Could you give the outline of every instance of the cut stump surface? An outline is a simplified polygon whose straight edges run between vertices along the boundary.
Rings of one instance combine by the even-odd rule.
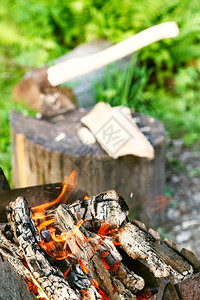
[[[148,225],[155,226],[162,220],[162,213],[155,210],[160,204],[156,201],[159,196],[164,194],[165,174],[165,130],[162,124],[154,119],[140,114],[134,114],[133,118],[146,136],[153,146],[155,151],[155,159],[151,161],[130,155],[113,159],[104,151],[98,143],[91,145],[86,145],[82,143],[77,133],[82,126],[80,119],[88,113],[88,109],[79,108],[71,111],[65,114],[47,120],[43,119],[39,120],[32,117],[26,117],[15,111],[11,111],[11,131],[12,135],[13,169],[14,185],[18,187],[42,184],[49,182],[57,182],[62,181],[65,175],[70,173],[75,167],[78,172],[78,187],[84,190],[87,190],[90,195],[99,193],[103,190],[114,189],[125,198],[130,209],[130,215],[137,217]],[[135,215],[137,201],[141,202]]]

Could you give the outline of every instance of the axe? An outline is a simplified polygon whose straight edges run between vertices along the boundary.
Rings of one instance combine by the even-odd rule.
[[[23,99],[34,109],[40,109],[43,116],[50,116],[59,113],[61,113],[74,108],[74,104],[70,101],[73,97],[73,92],[66,88],[59,86],[63,83],[77,78],[93,71],[101,68],[113,62],[131,54],[136,51],[155,42],[165,38],[172,38],[177,36],[179,32],[178,25],[172,21],[159,24],[142,31],[125,40],[98,52],[80,57],[75,57],[59,63],[53,66],[34,69],[27,73],[22,80],[15,88],[13,92],[12,98],[16,101]]]

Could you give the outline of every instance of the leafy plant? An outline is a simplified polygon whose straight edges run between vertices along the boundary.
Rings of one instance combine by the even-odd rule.
[[[58,0],[43,0],[39,1],[33,0],[0,0],[0,63],[1,67],[0,78],[0,128],[1,132],[0,147],[0,162],[6,169],[10,168],[9,112],[13,105],[10,101],[10,97],[13,87],[26,71],[33,67],[43,65],[54,58],[60,56],[81,43],[103,38],[107,39],[114,43],[118,42],[149,27],[159,23],[172,20],[178,23],[180,30],[179,36],[175,39],[166,39],[141,49],[130,65],[125,67],[124,71],[116,68],[112,69],[113,74],[109,76],[110,70],[106,69],[105,80],[102,84],[95,84],[95,88],[98,94],[98,100],[109,101],[112,105],[123,104],[134,108],[138,111],[149,114],[163,121],[171,137],[184,137],[184,142],[188,146],[198,142],[200,129],[200,106],[199,102],[200,88],[198,84],[200,77],[200,2],[195,0],[157,0],[153,1],[147,0],[111,0],[105,1],[95,0],[70,0],[62,2]]]
[[[123,105],[134,108],[141,111],[145,104],[145,96],[144,91],[148,81],[150,73],[145,66],[139,66],[137,63],[137,55],[133,55],[132,59],[130,63],[126,63],[122,66],[120,66],[116,63],[113,65],[106,67],[105,74],[104,78],[99,82],[94,83],[94,87],[96,92],[96,101],[109,102],[112,106]]]

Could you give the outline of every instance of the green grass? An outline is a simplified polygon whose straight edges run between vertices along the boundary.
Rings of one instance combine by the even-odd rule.
[[[70,0],[62,2],[58,0],[43,0],[39,1],[31,0],[27,4],[27,0],[1,0],[0,5],[0,135],[0,163],[9,179],[11,178],[9,116],[10,110],[15,106],[10,100],[12,91],[14,86],[30,68],[41,66],[53,59],[65,53],[81,43],[103,38],[115,43],[153,25],[168,21],[176,21],[180,29],[180,35],[175,39],[167,39],[153,44],[140,50],[134,58],[131,64],[125,67],[123,73],[116,65],[111,76],[109,68],[105,71],[105,81],[94,84],[98,101],[102,100],[115,105],[123,104],[159,119],[165,124],[169,136],[173,138],[182,137],[186,146],[190,147],[199,142],[200,122],[200,16],[200,2],[195,0],[157,0],[153,1],[147,0],[111,0],[105,1],[95,0]],[[31,113],[18,105],[17,109],[23,110],[24,113]]]

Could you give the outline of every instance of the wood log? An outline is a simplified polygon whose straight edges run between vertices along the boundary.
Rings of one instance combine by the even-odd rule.
[[[118,195],[114,190],[111,190],[101,193],[96,196],[89,197],[83,200],[82,201],[78,200],[67,206],[75,217],[79,220],[83,219],[84,221],[89,222],[90,226],[93,226],[93,229],[98,228],[106,221],[110,227],[119,227],[126,219],[129,213],[129,209],[126,203],[123,198]]]
[[[98,143],[91,145],[84,145],[78,136],[78,131],[82,126],[79,120],[89,111],[85,109],[76,109],[58,117],[47,120],[38,120],[34,118],[24,116],[14,111],[11,112],[12,153],[13,159],[13,179],[15,187],[21,187],[60,181],[76,167],[78,174],[78,187],[85,190],[91,195],[95,195],[103,190],[114,189],[124,197],[129,205],[131,217],[135,216],[146,224],[155,227],[163,220],[163,214],[162,210],[156,210],[160,205],[158,200],[159,196],[164,194],[165,176],[164,172],[165,166],[164,156],[165,150],[165,131],[163,125],[159,122],[146,116],[134,114],[134,117],[141,130],[147,130],[144,133],[154,147],[155,155],[155,160],[149,161],[144,158],[140,158],[129,155],[115,159],[110,158],[100,146]],[[140,203],[139,210],[137,206],[137,203]]]
[[[101,220],[110,225],[110,229],[118,227],[118,230],[109,232],[108,230],[107,234],[112,236],[113,234],[119,243],[121,248],[131,257],[140,261],[148,267],[155,277],[162,278],[166,278],[175,284],[176,283],[191,276],[194,272],[193,265],[197,264],[195,257],[193,257],[184,250],[185,257],[190,257],[190,260],[195,263],[188,263],[189,259],[186,260],[182,258],[181,253],[179,255],[177,248],[167,241],[162,243],[160,236],[155,231],[151,229],[147,232],[145,225],[139,222],[135,221],[135,224],[127,223],[128,208],[124,200],[114,191],[107,191],[96,196],[79,201],[76,202],[68,206],[73,215],[90,222],[91,226],[93,225],[93,220]],[[95,230],[95,226],[93,226],[91,230]]]
[[[193,267],[186,261],[180,255],[170,248],[165,243],[160,240],[155,240],[149,233],[142,230],[135,225],[130,223],[125,223],[119,230],[116,234],[116,237],[120,244],[120,246],[128,255],[134,259],[136,259],[148,267],[155,277],[162,278],[166,278],[174,284],[182,280],[186,279],[194,273]]]
[[[14,232],[15,236],[19,243],[19,244],[23,251],[26,261],[33,276],[41,286],[42,289],[50,299],[71,300],[76,300],[80,299],[80,295],[72,289],[64,278],[62,273],[57,270],[56,268],[52,267],[48,261],[38,245],[40,238],[34,225],[31,219],[26,200],[20,196],[16,201],[11,203],[8,208],[8,219]]]
[[[113,300],[121,299],[126,300],[135,300],[136,298],[133,294],[142,289],[144,285],[144,280],[139,276],[135,274],[131,271],[135,262],[139,262],[141,266],[143,265],[149,269],[155,277],[160,278],[160,284],[158,293],[150,298],[155,300],[162,299],[198,299],[199,295],[198,287],[199,283],[199,274],[193,274],[199,271],[199,262],[191,252],[185,249],[179,252],[174,244],[168,240],[162,241],[157,233],[151,229],[148,232],[144,225],[139,222],[130,223],[126,217],[121,224],[116,219],[114,223],[111,222],[110,231],[106,232],[106,236],[102,236],[100,231],[96,232],[87,230],[83,225],[78,226],[78,221],[70,209],[70,205],[61,204],[55,211],[51,210],[54,215],[55,224],[60,224],[60,230],[64,233],[69,233],[65,243],[77,244],[77,249],[72,254],[69,259],[63,261],[68,270],[67,280],[64,280],[59,263],[53,263],[48,260],[39,246],[42,234],[38,235],[36,228],[30,217],[30,212],[28,208],[27,203],[21,196],[14,203],[10,203],[8,210],[8,219],[14,232],[15,237],[19,244],[19,247],[7,240],[3,233],[0,231],[0,254],[16,269],[18,273],[29,280],[33,276],[50,299],[78,299],[83,298],[87,300],[100,300],[101,296],[100,287]],[[78,202],[82,203],[87,202],[92,206],[98,206],[98,202],[104,201],[107,206],[106,210],[96,208],[95,215],[98,219],[102,218],[108,222],[115,211],[116,207],[113,202],[118,203],[117,213],[125,208],[124,201],[120,200],[118,194],[112,190],[93,197]],[[111,238],[115,239],[120,243],[120,247],[128,254],[132,263],[127,262],[124,255],[121,256],[113,244]],[[87,266],[89,271],[86,272],[82,266],[82,262]],[[28,264],[30,270],[23,265],[24,258]],[[19,286],[17,286],[17,290],[12,293],[12,296],[18,293]],[[87,214],[88,220],[91,220],[91,215]],[[111,269],[117,262],[117,268]],[[109,205],[115,209],[108,210]],[[116,224],[115,230],[112,229],[115,222]],[[25,299],[29,299],[30,291]],[[146,285],[148,281],[144,276]],[[74,293],[71,297],[71,289]],[[90,206],[89,212],[93,211]],[[140,267],[137,272],[140,273]],[[123,262],[127,263],[126,267]],[[86,214],[82,210],[82,214]],[[105,266],[109,266],[108,270]],[[7,286],[0,284],[0,286]]]
[[[122,256],[114,254],[118,251],[115,248],[113,252],[114,245],[110,246],[109,242],[104,240],[98,235],[94,233],[90,233],[81,227],[75,230],[74,229],[75,225],[77,221],[70,212],[69,208],[65,205],[60,205],[56,211],[56,218],[59,224],[61,224],[68,233],[70,229],[72,233],[69,239],[65,239],[70,249],[71,240],[74,239],[73,246],[73,250],[74,256],[77,260],[80,259],[84,262],[84,265],[88,265],[90,270],[92,274],[92,278],[96,280],[101,288],[111,299],[115,299],[117,295],[113,289],[111,280],[110,275],[104,264],[101,259],[101,253],[109,252],[111,256],[114,251],[113,261],[116,256],[118,257],[115,263],[121,259]],[[128,290],[136,292],[144,287],[144,280],[132,272],[128,272],[126,271],[123,277],[120,278],[125,286],[130,288]],[[126,292],[126,297],[124,294],[123,298],[128,300],[134,298],[131,292],[128,292],[125,287]],[[115,291],[118,292],[118,298],[119,296],[119,291],[117,290]],[[99,252],[100,254],[98,258]]]
[[[111,280],[117,279],[118,280],[123,284],[124,289],[130,290],[132,292],[131,293],[135,294],[139,291],[143,289],[145,283],[143,278],[132,271],[131,271],[123,264],[122,260],[122,256],[121,256],[111,240],[107,237],[106,236],[102,238],[102,237],[93,232],[91,232],[87,230],[82,226],[80,228],[81,232],[83,232],[86,237],[89,238],[91,244],[96,250],[98,245],[98,249],[96,253],[98,257],[104,260],[107,266],[109,266],[111,274]],[[120,293],[120,290],[118,290],[118,293]]]

